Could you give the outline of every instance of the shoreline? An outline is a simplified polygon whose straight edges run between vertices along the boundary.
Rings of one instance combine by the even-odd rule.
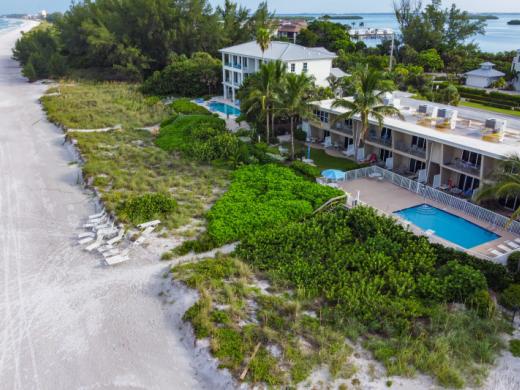
[[[217,363],[206,353],[193,349],[189,335],[192,329],[181,320],[193,297],[187,293],[176,296],[175,302],[165,302],[158,296],[164,288],[163,274],[170,267],[158,260],[162,249],[158,245],[137,249],[128,263],[114,268],[102,267],[100,257],[83,251],[77,244],[77,235],[85,218],[94,212],[95,201],[90,191],[86,191],[76,184],[79,167],[73,163],[75,157],[63,142],[64,132],[48,121],[38,100],[49,86],[40,83],[29,83],[21,76],[18,64],[11,59],[11,48],[21,31],[26,31],[39,22],[27,21],[16,28],[0,30],[0,113],[4,119],[0,133],[0,213],[3,221],[0,227],[0,244],[2,251],[0,271],[4,277],[0,297],[0,382],[6,388],[72,389],[83,388],[165,389],[170,388],[197,389],[225,389],[232,383],[226,373],[216,368]]]

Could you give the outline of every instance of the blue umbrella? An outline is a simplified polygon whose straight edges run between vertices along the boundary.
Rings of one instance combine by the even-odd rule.
[[[328,169],[323,171],[322,170],[321,174],[324,178],[337,181],[338,180],[344,180],[345,178],[345,172],[339,170],[333,169]]]

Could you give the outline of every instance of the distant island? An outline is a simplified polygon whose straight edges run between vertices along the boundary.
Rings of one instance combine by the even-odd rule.
[[[520,21],[519,19],[515,19],[510,21],[506,24],[511,25],[520,25]]]
[[[470,14],[469,17],[470,19],[477,20],[497,20],[500,18],[494,15],[472,14]]]
[[[364,18],[363,17],[355,15],[341,15],[337,14],[329,15],[327,14],[322,16],[323,19],[327,19],[336,20],[340,19],[341,20],[361,20]]]

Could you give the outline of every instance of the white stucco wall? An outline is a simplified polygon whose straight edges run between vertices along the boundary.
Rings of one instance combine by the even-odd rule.
[[[316,84],[323,87],[328,86],[327,78],[328,78],[331,72],[332,66],[332,60],[307,60],[309,61],[291,61],[287,62],[287,68],[288,72],[291,72],[291,64],[295,64],[295,73],[300,74],[303,70],[303,64],[306,62],[308,70],[306,74],[314,76]]]
[[[491,84],[492,83],[498,79],[485,77],[471,76],[467,76],[466,83],[467,86],[474,87],[486,88],[490,86]]]

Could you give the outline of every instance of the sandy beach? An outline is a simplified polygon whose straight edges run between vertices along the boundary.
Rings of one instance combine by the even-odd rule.
[[[158,254],[142,249],[134,254],[131,262],[112,268],[103,267],[98,256],[82,251],[75,239],[85,218],[95,212],[93,196],[77,185],[78,167],[72,163],[74,155],[62,145],[64,137],[62,131],[47,121],[38,100],[48,86],[41,84],[29,84],[21,75],[17,63],[10,59],[12,47],[21,30],[29,30],[31,21],[21,27],[0,33],[0,278],[0,389],[218,389],[232,387],[228,376],[216,368],[206,351],[194,348],[189,328],[182,323],[181,315],[197,298],[191,293],[171,291],[169,303],[157,295],[163,288],[163,276],[168,264],[158,262]]]

